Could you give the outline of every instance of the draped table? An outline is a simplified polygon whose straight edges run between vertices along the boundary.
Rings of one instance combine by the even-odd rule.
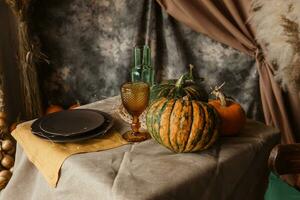
[[[251,200],[263,199],[268,174],[267,161],[270,151],[279,141],[279,131],[258,122],[248,120],[246,126],[238,137],[221,137],[213,147],[202,152],[192,153],[176,154],[158,144],[153,140],[131,144],[104,151],[74,155],[66,159],[61,169],[61,175],[56,188],[51,188],[33,164],[27,158],[21,146],[17,145],[16,159],[13,176],[5,189],[1,191],[0,200],[101,200],[141,200],[158,199],[165,200],[188,199],[214,199],[218,200],[227,199],[247,199]],[[128,125],[120,119],[114,111],[119,97],[114,97],[84,106],[82,107],[102,110],[111,113],[116,119],[115,128],[122,132],[129,129]]]

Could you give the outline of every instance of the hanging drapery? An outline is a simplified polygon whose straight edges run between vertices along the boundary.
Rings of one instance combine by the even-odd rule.
[[[298,128],[300,121],[300,112],[296,112],[300,107],[300,100],[297,92],[289,91],[289,87],[285,93],[274,77],[276,69],[265,57],[266,52],[263,45],[256,42],[254,27],[250,25],[249,20],[250,15],[253,8],[250,1],[226,0],[228,1],[208,0],[192,0],[188,1],[182,0],[157,0],[160,5],[172,16],[176,19],[184,23],[199,32],[203,33],[216,40],[235,48],[256,58],[258,71],[260,76],[260,87],[261,97],[266,124],[278,127],[282,133],[282,143],[292,143],[296,142],[296,138],[300,138]]]
[[[31,21],[27,19],[30,11],[30,0],[25,1],[15,0],[5,0],[10,6],[16,18],[18,29],[18,41],[19,45],[17,54],[19,62],[20,85],[22,106],[23,112],[23,118],[27,119],[31,119],[40,116],[42,113],[42,106],[41,102],[40,91],[36,69],[36,65],[39,60],[45,56],[39,51],[39,47],[37,39],[32,35],[30,33],[30,27],[28,23]]]
[[[300,87],[300,1],[294,0],[252,0],[252,10],[251,23],[256,29],[255,37],[259,44],[265,48],[265,55],[268,61],[275,64],[274,66],[276,69],[274,74],[277,81],[280,82],[283,89],[290,88],[285,94],[287,111],[290,112],[290,120],[297,120],[291,123],[295,138],[298,143],[300,140],[299,136],[300,128],[300,124],[296,122],[300,118],[296,115],[300,112],[298,92],[299,95]]]

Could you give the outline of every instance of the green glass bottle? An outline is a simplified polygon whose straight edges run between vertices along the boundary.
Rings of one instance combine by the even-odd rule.
[[[155,76],[154,78],[155,73],[153,68],[151,65],[151,50],[149,46],[144,44],[143,49],[136,47],[135,46],[134,53],[133,59],[134,58],[133,62],[133,66],[131,72],[131,81],[134,82],[142,81],[148,83],[151,87],[155,82]]]
[[[154,84],[154,71],[151,65],[151,51],[148,45],[144,45],[143,50],[143,54],[142,67],[143,65],[142,72],[142,80],[147,83],[151,86]]]
[[[133,66],[131,72],[131,81],[133,82],[137,82],[142,81],[142,70],[141,53],[141,49],[137,47],[135,47],[134,50],[133,62]]]

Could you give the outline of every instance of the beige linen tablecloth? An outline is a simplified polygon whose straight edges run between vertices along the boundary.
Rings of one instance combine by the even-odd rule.
[[[254,121],[249,121],[239,137],[220,138],[217,144],[205,151],[198,153],[175,154],[151,140],[104,151],[74,155],[65,160],[61,170],[61,176],[56,189],[51,188],[40,173],[28,159],[19,145],[17,149],[15,171],[7,187],[1,192],[0,200],[147,200],[151,199],[168,200],[186,199],[191,200],[197,199],[206,200],[241,200],[255,200],[262,199],[265,188],[265,181],[268,174],[267,165],[267,160],[270,150],[279,140],[279,131]],[[105,101],[95,103],[88,106],[94,108],[101,108],[113,105],[116,97]],[[128,126],[120,122],[120,129],[125,130]]]

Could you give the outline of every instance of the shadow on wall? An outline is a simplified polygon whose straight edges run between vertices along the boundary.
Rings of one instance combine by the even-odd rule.
[[[118,0],[112,1],[104,0],[98,1],[68,0],[62,1],[56,0],[50,1],[42,0],[36,2],[32,16],[34,27],[42,42],[42,49],[49,57],[51,61],[50,65],[39,66],[39,74],[44,95],[45,104],[53,103],[67,106],[78,100],[82,103],[88,103],[119,94],[119,86],[129,78],[132,56],[132,49],[137,44],[142,46],[144,39],[148,0]],[[246,55],[214,41],[204,35],[194,32],[189,28],[179,23],[162,11],[159,5],[154,0],[155,4],[152,8],[151,45],[153,58],[159,79],[177,78],[182,73],[188,70],[188,64],[193,64],[196,68],[199,75],[205,78],[207,88],[226,82],[224,89],[226,93],[241,102],[246,110],[249,117],[261,120],[263,115],[261,111],[258,83],[258,77],[253,59]]]

